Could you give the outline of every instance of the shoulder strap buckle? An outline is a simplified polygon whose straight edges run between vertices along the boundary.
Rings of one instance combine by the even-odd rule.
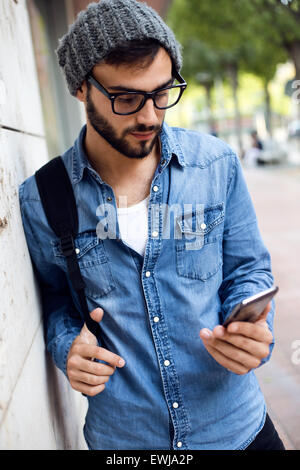
[[[70,233],[69,235],[63,236],[60,239],[60,244],[61,250],[64,256],[68,257],[69,256],[74,252],[75,248],[73,236]]]

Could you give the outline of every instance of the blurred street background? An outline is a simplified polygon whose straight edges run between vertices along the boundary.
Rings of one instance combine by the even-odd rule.
[[[209,2],[202,0],[173,0],[168,7],[167,19],[183,47],[183,64],[182,74],[188,84],[184,99],[167,114],[167,122],[173,125],[192,128],[215,135],[228,142],[240,157],[248,185],[256,210],[262,236],[271,254],[275,284],[281,288],[276,298],[275,345],[271,359],[267,364],[257,370],[256,374],[267,402],[268,409],[287,450],[300,449],[300,204],[300,0],[216,0]]]
[[[300,449],[300,320],[299,316],[300,306],[300,291],[299,287],[300,271],[300,221],[299,212],[300,190],[300,167],[277,167],[248,169],[244,171],[255,206],[261,232],[264,240],[271,254],[275,284],[279,286],[280,290],[276,297],[276,312],[274,326],[275,345],[269,362],[257,370],[256,374],[267,403],[268,411],[285,445],[288,450]]]
[[[167,121],[174,125],[192,128],[218,136],[229,143],[241,159],[249,189],[254,202],[262,236],[271,253],[275,283],[281,288],[276,300],[277,307],[274,327],[275,345],[271,360],[256,373],[267,402],[268,409],[287,450],[300,449],[300,291],[299,287],[300,271],[300,2],[296,0],[215,0],[211,2],[195,0],[174,0],[169,7],[167,18],[177,37],[183,46],[184,65],[181,73],[189,85],[183,101],[168,114]]]
[[[217,135],[230,143],[248,168],[258,162],[262,165],[274,163],[300,164],[300,0],[217,0],[210,2],[195,0],[172,0],[166,17],[183,47],[183,64],[182,75],[189,84],[183,101],[168,113],[168,122],[185,127],[190,127]],[[257,133],[254,139],[253,132]]]

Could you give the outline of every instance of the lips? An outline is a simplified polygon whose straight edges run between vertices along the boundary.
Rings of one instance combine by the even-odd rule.
[[[146,140],[152,137],[154,133],[152,132],[148,133],[131,133],[131,135],[140,140]]]

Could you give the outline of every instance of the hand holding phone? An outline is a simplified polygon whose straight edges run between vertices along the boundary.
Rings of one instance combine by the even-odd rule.
[[[273,297],[278,292],[279,288],[278,286],[273,286],[271,288],[254,295],[244,300],[235,306],[234,308],[223,324],[224,327],[228,326],[231,322],[236,321],[244,321],[253,323],[257,320]]]

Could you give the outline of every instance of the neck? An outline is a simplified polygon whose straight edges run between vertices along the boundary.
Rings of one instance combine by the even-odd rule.
[[[86,153],[91,164],[105,182],[109,184],[114,188],[121,187],[125,187],[138,181],[146,181],[151,183],[155,171],[160,159],[160,144],[159,137],[150,154],[143,158],[129,158],[119,152],[115,149],[103,138],[97,133],[88,122],[84,145]]]

